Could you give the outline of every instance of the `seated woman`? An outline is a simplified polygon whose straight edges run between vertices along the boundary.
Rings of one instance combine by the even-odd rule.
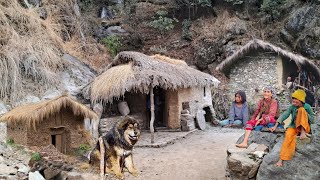
[[[285,136],[280,153],[280,157],[278,162],[275,165],[279,167],[283,165],[283,161],[292,159],[295,152],[296,141],[296,137],[300,132],[300,139],[305,139],[310,131],[310,125],[313,121],[315,116],[310,105],[305,103],[306,95],[305,91],[298,89],[292,95],[292,104],[279,118],[276,123],[274,127],[270,128],[271,133],[275,130],[280,122],[281,123],[291,115],[292,119],[288,126],[286,131]]]
[[[228,119],[220,121],[219,124],[224,127],[232,126],[236,126],[245,125],[247,122],[249,118],[248,109],[248,105],[246,101],[246,96],[245,92],[240,90],[235,93],[235,99],[230,108]]]
[[[263,88],[263,99],[262,99],[258,102],[258,106],[253,115],[251,119],[252,120],[247,121],[245,134],[243,142],[239,144],[236,144],[237,147],[242,148],[247,148],[248,146],[248,142],[251,131],[257,126],[259,125],[263,127],[269,127],[273,126],[276,122],[276,118],[278,113],[278,102],[273,98],[273,94],[274,92],[271,86],[266,86],[268,87]]]

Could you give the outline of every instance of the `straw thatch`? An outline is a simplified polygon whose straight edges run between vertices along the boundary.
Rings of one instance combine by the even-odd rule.
[[[150,88],[157,86],[166,89],[171,89],[195,87],[204,87],[210,85],[218,86],[219,81],[211,75],[204,73],[190,67],[183,61],[171,59],[167,57],[157,55],[152,57],[141,53],[135,52],[125,51],[118,54],[105,72],[98,76],[91,85],[91,100],[94,102],[101,101],[112,102],[113,98],[118,98],[124,95],[126,91],[132,91],[144,93],[148,93]]]
[[[320,71],[317,66],[308,59],[300,55],[295,54],[281,48],[273,45],[269,43],[258,39],[250,40],[247,44],[242,47],[232,55],[227,58],[216,67],[216,70],[223,71],[239,60],[246,54],[251,51],[254,50],[261,48],[261,49],[266,50],[272,51],[283,57],[285,57],[289,59],[289,60],[293,60],[297,65],[299,67],[302,65],[308,67],[309,67],[317,74],[315,74],[319,79],[320,75]]]
[[[16,124],[19,123],[27,124],[29,128],[32,127],[36,130],[36,125],[41,123],[45,119],[51,116],[60,112],[64,108],[70,108],[75,115],[83,116],[85,118],[98,119],[97,115],[92,111],[84,105],[78,102],[72,98],[66,95],[63,95],[56,98],[50,100],[46,100],[41,102],[17,107],[5,114],[0,118],[0,121]]]

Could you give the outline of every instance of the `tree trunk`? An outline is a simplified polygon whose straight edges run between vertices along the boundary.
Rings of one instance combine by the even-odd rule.
[[[151,143],[154,143],[154,121],[155,117],[154,110],[155,110],[154,103],[154,99],[153,88],[151,85],[150,90],[150,102],[151,116],[150,125],[151,139]]]

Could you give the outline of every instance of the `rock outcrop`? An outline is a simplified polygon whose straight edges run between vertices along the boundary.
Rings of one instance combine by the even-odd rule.
[[[281,179],[289,179],[302,180],[306,179],[311,180],[320,179],[320,123],[319,119],[316,123],[311,125],[312,131],[312,140],[310,144],[302,145],[298,144],[294,158],[290,161],[284,161],[284,166],[280,168],[276,167],[275,164],[279,158],[279,154],[283,140],[283,138],[277,142],[273,149],[271,150],[270,154],[266,155],[259,169],[257,176],[257,180]]]

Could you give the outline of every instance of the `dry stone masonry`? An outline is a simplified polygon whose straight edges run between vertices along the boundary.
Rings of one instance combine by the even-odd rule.
[[[259,55],[253,56],[249,56],[251,57],[246,56],[242,59],[240,63],[238,63],[234,66],[232,68],[230,72],[229,95],[231,99],[234,99],[234,93],[239,90],[244,90],[246,93],[248,102],[253,104],[257,103],[257,99],[261,93],[264,86],[271,85],[276,88],[277,82],[277,70],[276,72],[277,63],[275,58],[265,53],[264,54],[260,53]],[[256,92],[256,88],[258,91],[260,92]]]

